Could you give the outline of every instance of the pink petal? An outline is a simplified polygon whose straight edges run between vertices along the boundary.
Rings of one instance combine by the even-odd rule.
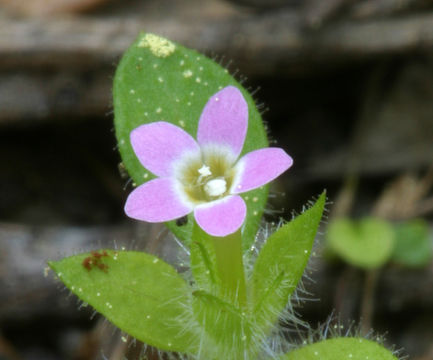
[[[265,148],[250,152],[241,158],[235,166],[237,174],[233,184],[231,192],[234,193],[242,193],[259,187],[271,181],[292,166],[293,162],[292,158],[283,150],[279,148]]]
[[[153,122],[153,123],[142,125],[132,131],[130,135],[131,143],[135,153],[143,166],[157,176],[170,176],[173,171],[173,163],[177,160],[181,158],[183,154],[190,152],[196,153],[200,151],[199,147],[195,140],[187,133],[182,129],[168,122]]]
[[[204,231],[213,236],[223,237],[235,232],[242,226],[246,215],[246,206],[242,198],[236,195],[237,196],[229,196],[223,199],[200,205],[195,208],[194,213],[195,218],[198,224]]]
[[[227,145],[233,152],[237,158],[242,150],[248,126],[248,106],[241,92],[235,86],[228,86],[223,89],[211,97],[207,103],[201,115],[198,128],[197,138],[198,142],[201,146],[209,144],[218,145]]]
[[[125,212],[129,217],[140,220],[150,222],[162,222],[176,219],[186,215],[192,211],[192,205],[182,199],[182,196],[178,188],[179,186],[174,179],[166,178],[159,178],[147,182],[133,190],[127,199],[125,206]]]

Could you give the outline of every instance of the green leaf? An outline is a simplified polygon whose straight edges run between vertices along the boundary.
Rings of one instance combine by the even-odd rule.
[[[272,326],[278,318],[278,314],[284,309],[290,296],[293,292],[301,278],[308,261],[312,247],[325,205],[326,194],[322,193],[314,205],[296,218],[283,226],[268,238],[265,244],[260,252],[255,264],[252,277],[254,311],[257,317],[257,322],[266,328]]]
[[[211,236],[201,229],[193,220],[194,224],[193,228],[192,239],[190,246],[190,260],[192,273],[197,286],[201,289],[214,294],[217,290],[218,280],[216,265],[215,253],[211,239]]]
[[[387,222],[377,218],[368,217],[356,222],[346,218],[335,219],[331,222],[327,230],[327,239],[331,249],[337,253],[342,259],[352,265],[367,269],[373,269],[383,266],[389,259],[393,250],[394,242],[394,232],[392,226]]]
[[[237,360],[252,357],[245,357],[245,354],[251,354],[258,349],[252,340],[253,333],[247,315],[232,305],[204,291],[197,291],[193,293],[194,297],[194,311],[196,318],[203,329],[204,333],[203,342],[204,354],[200,354],[205,359],[214,359]]]
[[[249,110],[249,121],[247,135],[243,150],[243,154],[268,145],[266,133],[260,115],[250,94],[221,66],[196,51],[185,48],[180,45],[151,34],[141,34],[124,55],[117,69],[114,81],[114,110],[116,135],[121,156],[126,168],[136,185],[141,184],[154,176],[145,170],[136,157],[130,144],[130,132],[141,124],[158,121],[167,121],[183,128],[195,138],[200,116],[205,105],[210,97],[224,87],[232,85],[240,89],[248,104]],[[248,207],[246,223],[244,229],[244,249],[248,249],[254,240],[268,195],[268,187],[264,186],[243,195]],[[187,225],[178,227],[173,220],[167,224],[177,237],[189,243],[192,231],[192,220]]]
[[[428,265],[432,261],[433,253],[432,242],[430,236],[428,223],[421,219],[417,219],[406,223],[400,224],[395,227],[395,244],[392,256],[393,261],[402,265],[410,267],[420,267]]]
[[[362,338],[349,337],[345,338],[341,337],[326,340],[302,347],[287,354],[280,358],[282,360],[338,360],[397,360],[397,358],[388,350],[381,345],[373,341]]]
[[[178,275],[175,269],[163,261],[151,255],[142,252],[101,250],[97,254],[107,254],[95,256],[95,252],[72,256],[49,264],[63,283],[83,301],[89,304],[102,314],[110,321],[122,330],[141,341],[164,350],[184,352],[194,352],[197,347],[197,335],[185,326],[185,321],[191,317],[191,290],[184,280]]]

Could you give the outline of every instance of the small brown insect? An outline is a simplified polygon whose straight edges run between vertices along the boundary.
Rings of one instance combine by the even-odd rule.
[[[85,269],[89,271],[96,267],[105,272],[107,272],[109,267],[106,264],[102,263],[102,257],[107,257],[109,256],[106,250],[103,250],[101,254],[97,251],[92,251],[90,256],[87,257],[83,259],[82,265]]]
[[[92,268],[93,262],[92,257],[89,256],[84,259],[82,263],[83,267],[85,267],[89,272]]]

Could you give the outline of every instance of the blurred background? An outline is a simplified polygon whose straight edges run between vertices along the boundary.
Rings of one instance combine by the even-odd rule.
[[[344,322],[367,317],[366,323],[387,336],[387,345],[396,344],[417,360],[433,360],[433,266],[431,260],[433,206],[433,0],[27,0],[0,0],[0,360],[74,359],[122,359],[129,350],[117,332],[85,307],[50,275],[44,276],[45,261],[100,247],[116,247],[170,253],[176,244],[162,241],[168,235],[161,227],[135,223],[123,214],[123,204],[132,187],[122,172],[114,138],[111,90],[114,71],[122,53],[142,30],[159,34],[196,49],[217,60],[254,92],[273,141],[294,157],[296,165],[273,185],[267,219],[290,218],[292,210],[301,211],[302,205],[326,188],[330,202],[328,223],[336,218],[373,216],[394,225],[421,220],[425,237],[410,241],[402,255],[421,249],[420,261],[409,262],[392,259],[375,271],[366,271],[341,260],[327,248],[325,235],[320,235],[310,278],[304,285],[317,301],[308,301],[297,310],[313,326],[325,322],[334,309]]]

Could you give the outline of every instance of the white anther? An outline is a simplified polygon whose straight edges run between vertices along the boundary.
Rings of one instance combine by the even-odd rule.
[[[206,192],[209,196],[219,196],[225,193],[227,189],[227,184],[225,179],[219,178],[209,180],[204,187],[204,188]]]

